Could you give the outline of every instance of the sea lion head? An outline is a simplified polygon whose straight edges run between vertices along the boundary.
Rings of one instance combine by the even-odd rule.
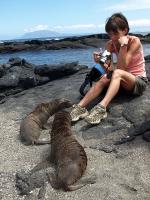
[[[36,114],[34,113],[38,114],[43,113],[48,111],[49,107],[49,103],[40,103],[40,104],[36,106],[36,108],[30,113]]]
[[[58,99],[54,99],[54,100],[49,102],[48,108],[51,112],[53,108],[54,113],[55,112],[56,112],[62,109],[68,108],[72,106],[72,102],[69,100],[64,98],[60,98]]]
[[[54,100],[58,103],[56,104],[59,104],[67,108],[71,107],[73,104],[70,100],[63,98],[58,98],[60,99],[56,99]]]

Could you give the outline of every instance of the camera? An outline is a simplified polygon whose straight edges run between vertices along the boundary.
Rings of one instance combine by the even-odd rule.
[[[111,53],[109,51],[105,50],[101,55],[99,62],[100,64],[104,64],[107,62],[105,61],[111,60]]]

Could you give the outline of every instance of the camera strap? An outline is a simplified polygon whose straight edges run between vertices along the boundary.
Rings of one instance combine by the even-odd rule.
[[[103,68],[98,64],[97,64],[93,67],[92,67],[91,71],[87,74],[84,81],[81,85],[79,89],[80,94],[83,96],[85,95],[85,89],[88,84],[90,84],[90,88],[92,86],[92,82],[95,81],[99,80],[102,75],[106,73],[105,72]]]

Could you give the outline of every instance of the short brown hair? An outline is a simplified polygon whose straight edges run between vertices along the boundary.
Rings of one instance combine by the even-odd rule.
[[[127,20],[125,16],[121,13],[114,13],[112,16],[107,19],[105,27],[105,30],[107,33],[111,31],[116,32],[118,32],[120,30],[125,30],[126,27],[127,29],[127,34],[129,31],[129,25]]]

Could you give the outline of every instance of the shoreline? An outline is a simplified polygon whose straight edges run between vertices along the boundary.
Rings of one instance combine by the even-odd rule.
[[[83,36],[78,36],[68,37],[63,39],[57,40],[44,40],[34,39],[28,40],[24,42],[8,42],[0,43],[0,53],[16,52],[20,51],[39,50],[44,50],[42,49],[49,50],[56,50],[68,48],[72,49],[83,48],[95,47],[99,47],[101,42],[104,40],[108,40],[108,35],[104,33],[105,34],[95,34]],[[139,37],[143,43],[150,43],[150,34],[144,35],[138,34],[134,34],[134,35]]]

